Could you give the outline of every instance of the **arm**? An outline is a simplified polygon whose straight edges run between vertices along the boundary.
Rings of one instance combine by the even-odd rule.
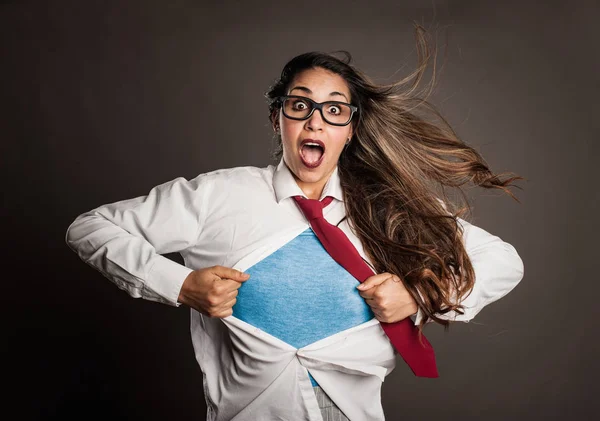
[[[444,319],[456,321],[468,321],[474,318],[483,307],[501,298],[513,289],[522,278],[524,272],[523,263],[513,246],[480,228],[473,225],[458,217],[458,222],[463,228],[463,240],[465,248],[473,266],[475,277],[473,289],[469,295],[462,300],[464,314],[451,312],[438,316]],[[409,316],[413,317],[415,324],[419,324],[424,316],[422,310],[418,308],[415,301],[402,283],[397,275],[386,272],[371,276],[358,287],[360,294],[371,308],[378,320],[389,323],[401,320]]]
[[[180,305],[177,300],[183,283],[192,270],[161,255],[182,250],[195,244],[204,216],[205,197],[208,188],[207,179],[204,173],[189,181],[181,177],[152,188],[148,195],[104,205],[78,216],[68,228],[66,234],[66,243],[80,258],[133,297],[156,301],[176,306]]]
[[[473,289],[469,296],[463,299],[464,311],[463,315],[452,312],[445,314],[441,318],[457,321],[468,321],[472,319],[480,312],[482,308],[505,296],[520,282],[524,274],[524,265],[515,248],[510,244],[480,228],[458,217],[459,222],[463,228],[463,239],[467,253],[473,266],[475,274],[475,280]],[[423,316],[420,308],[416,314],[415,323],[418,324]]]

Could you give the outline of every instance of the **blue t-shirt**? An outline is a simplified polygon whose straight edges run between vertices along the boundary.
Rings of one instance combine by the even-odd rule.
[[[238,291],[237,301],[233,308],[233,316],[244,321],[297,348],[301,348],[319,340],[368,321],[374,317],[370,308],[359,294],[356,287],[360,282],[328,254],[310,227],[294,239],[245,271],[251,275],[249,279],[241,285]],[[310,376],[313,386],[317,385],[314,379]]]

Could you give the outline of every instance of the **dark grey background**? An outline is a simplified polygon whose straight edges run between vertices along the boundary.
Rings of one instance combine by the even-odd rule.
[[[598,177],[594,165],[598,157],[599,9],[597,2],[471,1],[399,1],[371,2],[309,0],[296,2],[95,1],[5,2],[0,6],[0,27],[2,116],[0,120],[3,182],[4,330],[3,348],[9,408],[13,403],[19,419],[89,419],[200,420],[206,418],[200,370],[195,361],[189,334],[189,311],[131,298],[77,258],[64,242],[66,228],[78,214],[102,204],[145,194],[154,186],[181,176],[188,178],[214,169],[245,165],[268,166],[272,141],[263,94],[288,59],[304,51],[348,49],[354,56],[356,65],[380,82],[401,78],[414,68],[415,56],[412,20],[439,27],[438,41],[448,43],[446,62],[434,100],[464,140],[480,150],[494,171],[513,171],[527,178],[516,192],[521,204],[497,193],[469,188],[474,206],[473,222],[515,246],[525,263],[525,277],[513,292],[483,310],[473,322],[454,325],[447,334],[437,325],[426,329],[438,355],[440,379],[416,379],[401,361],[383,385],[383,404],[389,420],[492,420],[554,418],[592,419],[598,404],[592,395],[599,366],[596,322],[598,295],[597,247]]]

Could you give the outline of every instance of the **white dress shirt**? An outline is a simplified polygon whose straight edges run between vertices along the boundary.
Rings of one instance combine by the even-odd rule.
[[[66,242],[79,257],[132,296],[179,306],[177,301],[182,284],[191,270],[220,265],[244,271],[284,245],[310,226],[291,196],[304,195],[282,158],[278,166],[229,168],[201,174],[189,181],[181,177],[152,188],[148,195],[101,206],[77,217],[67,230]],[[376,318],[298,349],[232,316],[221,319],[207,317],[191,309],[191,335],[196,358],[202,370],[208,420],[262,421],[283,420],[323,421],[308,375],[308,371],[351,421],[369,421],[384,420],[380,391],[383,380],[395,367],[395,352]],[[459,218],[464,231],[463,238],[476,275],[474,291],[461,303],[465,306],[465,315],[447,314],[446,318],[469,321],[485,306],[507,294],[523,277],[523,264],[514,247],[482,229]],[[324,218],[336,225],[345,215],[342,191],[336,166],[320,197],[332,196],[336,199],[324,209]],[[360,242],[345,219],[339,226],[367,262],[372,263],[365,254]],[[161,255],[179,251],[186,265],[181,265]]]

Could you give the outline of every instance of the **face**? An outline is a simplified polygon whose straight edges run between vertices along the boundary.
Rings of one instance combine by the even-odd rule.
[[[352,123],[345,126],[336,126],[326,123],[318,109],[314,111],[310,118],[300,121],[287,118],[280,110],[277,118],[281,132],[283,151],[283,159],[295,177],[296,181],[308,198],[319,199],[324,186],[337,165],[339,157],[344,148],[345,144],[352,135]],[[306,70],[298,74],[290,84],[286,94],[304,96],[317,102],[332,101],[351,102],[349,89],[347,84],[341,76],[321,68]],[[310,140],[322,142],[324,149],[303,145]]]

